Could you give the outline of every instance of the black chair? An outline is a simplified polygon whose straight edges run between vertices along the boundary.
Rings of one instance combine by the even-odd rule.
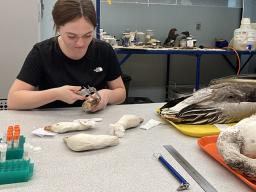
[[[128,97],[129,89],[130,81],[133,79],[128,75],[123,73],[121,76],[125,86],[126,90],[126,99],[123,104],[134,104],[149,103],[153,103],[153,101],[146,97]]]

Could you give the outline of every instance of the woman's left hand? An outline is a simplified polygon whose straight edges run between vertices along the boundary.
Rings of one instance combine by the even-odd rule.
[[[107,105],[109,101],[111,90],[107,89],[101,89],[103,90],[99,90],[98,93],[100,95],[101,99],[99,103],[98,104],[89,111],[94,112],[104,109]]]

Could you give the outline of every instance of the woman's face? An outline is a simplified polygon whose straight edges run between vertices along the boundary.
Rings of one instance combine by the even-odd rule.
[[[64,48],[64,53],[66,52],[68,55],[75,59],[79,59],[84,56],[91,41],[92,41],[94,34],[94,26],[83,17],[79,18],[79,19],[69,22],[62,26],[60,26],[58,31],[60,35],[60,44],[61,48]]]

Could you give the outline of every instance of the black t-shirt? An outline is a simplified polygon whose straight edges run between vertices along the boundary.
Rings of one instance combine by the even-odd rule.
[[[66,85],[81,86],[91,86],[99,90],[107,87],[107,81],[113,81],[121,75],[121,70],[115,53],[111,45],[99,40],[95,39],[92,40],[85,55],[80,60],[74,60],[67,57],[61,50],[56,37],[54,37],[36,44],[34,46],[28,55],[17,77],[17,79],[21,80],[36,87],[40,90],[45,90]],[[41,107],[62,107],[81,106],[83,101],[78,101],[71,105],[60,101],[56,101]]]

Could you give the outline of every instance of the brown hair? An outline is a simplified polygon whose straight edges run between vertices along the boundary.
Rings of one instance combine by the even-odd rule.
[[[95,27],[96,27],[96,13],[95,8],[91,0],[57,0],[52,11],[52,14],[54,22],[54,27],[57,31],[59,27],[64,25],[69,22],[79,18],[83,17],[88,21]]]

